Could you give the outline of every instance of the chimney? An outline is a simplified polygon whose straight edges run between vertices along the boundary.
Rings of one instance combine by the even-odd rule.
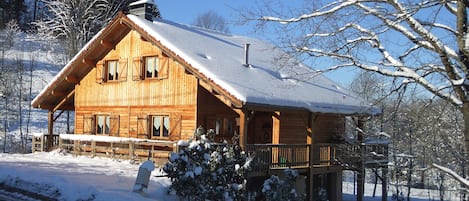
[[[153,21],[154,16],[155,17],[159,17],[159,11],[157,10],[153,0],[138,0],[138,1],[131,3],[128,5],[129,13],[143,18],[148,20]]]
[[[249,61],[249,48],[250,44],[249,43],[245,43],[244,46],[244,62],[243,66],[248,67],[250,66]]]

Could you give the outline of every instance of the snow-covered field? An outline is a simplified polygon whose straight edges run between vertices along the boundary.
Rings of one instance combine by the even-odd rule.
[[[158,167],[151,174],[148,188],[143,195],[132,191],[134,186],[136,177],[138,173],[139,165],[127,160],[118,160],[106,158],[75,156],[68,154],[64,154],[57,151],[47,153],[17,154],[0,154],[0,183],[38,193],[51,197],[66,201],[87,200],[106,201],[110,200],[117,201],[135,201],[140,200],[177,201],[177,197],[166,194],[170,182],[167,177],[156,177],[163,174]],[[435,200],[439,200],[434,192],[426,190],[412,189],[412,201]],[[353,183],[344,181],[343,186],[344,196],[344,201],[351,201],[356,199],[353,193]],[[377,201],[381,200],[380,194],[381,190],[379,184],[377,190],[377,196],[373,198],[372,196],[373,184],[366,184],[365,201]],[[388,200],[392,200],[391,196],[393,191],[391,186]],[[459,200],[456,196],[449,200]]]
[[[173,196],[168,196],[166,192],[170,182],[167,178],[161,177],[154,177],[162,173],[157,169],[152,172],[148,189],[143,195],[132,191],[139,168],[139,164],[132,164],[129,160],[120,161],[104,158],[76,157],[71,155],[59,153],[55,151],[50,153],[16,154],[0,154],[0,183],[38,193],[51,197],[66,201],[85,200],[110,200],[117,201],[158,200],[163,201],[178,200]]]

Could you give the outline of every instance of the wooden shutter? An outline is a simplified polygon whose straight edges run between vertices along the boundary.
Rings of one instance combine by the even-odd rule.
[[[143,65],[142,58],[140,57],[134,57],[133,60],[132,65],[132,79],[135,81],[142,80],[144,79],[143,74]]]
[[[94,115],[89,114],[85,114],[83,118],[83,133],[86,134],[92,134],[96,133],[94,131]]]
[[[99,61],[96,65],[96,82],[100,84],[104,83],[105,79],[105,72],[104,63],[103,61]]]
[[[126,58],[124,59],[120,59],[119,61],[118,78],[119,81],[127,81],[127,75],[128,69],[127,71],[128,67],[127,69],[128,63]]]
[[[150,134],[149,135],[148,128],[149,128],[148,126],[149,116],[147,115],[139,115],[137,118],[137,138],[144,138],[148,139]]]
[[[169,136],[170,140],[180,140],[181,138],[181,125],[182,119],[181,115],[171,115],[170,118],[170,126]]]
[[[163,55],[159,57],[159,63],[158,78],[164,79],[168,78],[169,62],[169,57]]]
[[[119,136],[119,130],[120,126],[119,124],[120,122],[119,115],[114,115],[110,116],[110,135],[113,136]]]

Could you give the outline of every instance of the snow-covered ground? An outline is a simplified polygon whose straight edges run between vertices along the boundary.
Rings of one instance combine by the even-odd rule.
[[[121,161],[105,158],[76,157],[71,155],[59,153],[55,151],[50,153],[16,154],[0,154],[0,183],[57,198],[60,200],[70,201],[81,200],[110,200],[119,201],[156,200],[165,201],[178,200],[173,196],[168,196],[166,192],[170,182],[166,177],[154,177],[162,173],[157,169],[152,172],[148,189],[143,195],[132,191],[134,186],[137,173],[139,168],[139,164],[134,164],[127,160]]]
[[[57,151],[46,153],[42,153],[38,152],[30,154],[0,154],[0,183],[38,193],[51,197],[66,201],[87,200],[105,201],[109,200],[118,201],[148,200],[169,201],[175,201],[179,199],[172,195],[166,193],[171,182],[165,177],[156,177],[163,174],[158,167],[151,173],[149,187],[144,194],[134,193],[133,189],[138,171],[140,165],[127,160],[118,160],[106,158],[93,158],[85,156],[75,156],[68,154],[64,154]],[[437,193],[426,190],[412,189],[412,201],[435,200],[440,200],[436,197]],[[344,201],[350,201],[355,200],[353,183],[349,182],[344,182],[343,186],[344,196]],[[380,195],[381,189],[379,185],[377,187],[377,196],[373,198],[372,196],[373,184],[366,184],[365,201],[377,201],[381,200]],[[392,185],[388,195],[391,196],[394,191]],[[456,197],[453,197],[447,200],[460,200]],[[390,196],[387,200],[393,200]]]

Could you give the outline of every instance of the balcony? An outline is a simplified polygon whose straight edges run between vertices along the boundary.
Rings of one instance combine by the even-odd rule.
[[[362,162],[366,165],[378,164],[382,165],[388,162],[388,148],[387,144],[379,144],[363,145],[363,153],[360,145],[354,144],[329,144],[324,143],[320,144],[250,144],[246,146],[246,151],[249,155],[254,158],[251,166],[253,171],[263,171],[275,169],[282,169],[289,168],[298,169],[314,167],[315,168],[335,166],[341,166],[346,169],[352,169],[356,167],[358,163]]]

